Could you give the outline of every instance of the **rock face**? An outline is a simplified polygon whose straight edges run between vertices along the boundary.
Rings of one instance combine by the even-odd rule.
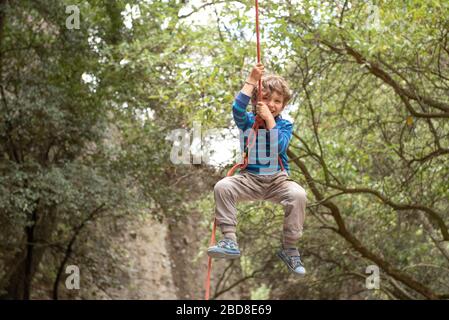
[[[65,273],[60,283],[59,299],[84,299],[157,300],[171,300],[176,299],[199,300],[204,299],[204,284],[207,268],[207,258],[205,251],[210,235],[209,227],[197,223],[201,220],[201,214],[193,212],[171,221],[165,219],[162,223],[148,216],[144,217],[140,216],[128,217],[127,221],[112,229],[104,225],[97,225],[92,228],[98,232],[102,231],[101,237],[107,237],[108,241],[104,248],[95,244],[95,251],[87,251],[96,262],[91,266],[84,264],[79,264],[81,281],[80,290],[67,290],[64,285],[66,277]],[[43,274],[37,274],[32,299],[52,299],[52,276],[49,281],[41,280]],[[229,261],[214,260],[211,281],[211,297],[217,288],[225,271],[229,265]],[[249,295],[241,285],[219,296],[218,299],[240,299]],[[109,251],[112,245],[118,258],[114,263],[102,260],[101,256],[102,250]],[[242,276],[238,272],[226,276],[232,282]],[[102,272],[106,277],[101,278]]]
[[[178,299],[177,292],[173,279],[172,268],[167,239],[168,239],[168,230],[167,225],[150,218],[146,218],[133,224],[133,230],[127,230],[124,234],[122,239],[123,250],[126,250],[128,258],[127,264],[128,278],[127,285],[117,289],[110,289],[109,293],[111,299],[141,299],[162,300]]]
[[[204,299],[204,282],[207,269],[207,258],[204,251],[205,240],[209,240],[210,232],[207,228],[198,224],[200,213],[192,213],[182,217],[178,220],[159,222],[149,217],[140,219],[129,224],[127,230],[122,230],[115,241],[120,245],[127,258],[119,268],[123,270],[126,277],[121,279],[121,286],[112,288],[104,288],[108,295],[106,297],[97,291],[96,298],[113,299],[137,299],[167,300],[176,299],[199,300]],[[218,280],[221,276],[228,263],[222,260],[213,262],[213,272],[211,278],[211,291],[212,293]],[[219,299],[240,299],[242,295],[240,288],[223,294]]]

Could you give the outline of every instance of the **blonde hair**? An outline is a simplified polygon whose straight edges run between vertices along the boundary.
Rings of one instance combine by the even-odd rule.
[[[262,79],[262,88],[264,91],[268,91],[271,95],[274,91],[283,96],[283,107],[285,107],[290,100],[292,96],[291,92],[288,85],[286,81],[283,77],[275,75],[265,75]],[[254,92],[253,90],[252,102],[254,106],[257,100],[258,90],[258,85],[256,85]]]

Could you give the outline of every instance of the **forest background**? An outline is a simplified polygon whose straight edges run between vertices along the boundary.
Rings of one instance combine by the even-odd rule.
[[[233,100],[255,62],[254,1],[215,1],[0,0],[0,297],[10,299],[202,299],[206,260],[206,250],[214,212],[213,187],[238,157],[238,135],[230,113]],[[309,275],[298,280],[273,255],[279,243],[283,214],[281,206],[260,202],[239,204],[239,241],[244,256],[236,261],[215,261],[212,279],[212,297],[246,299],[449,299],[449,44],[449,2],[442,0],[372,1],[362,0],[260,1],[262,60],[268,70],[286,77],[294,94],[283,116],[294,122],[294,134],[288,151],[292,178],[306,189],[308,196],[307,216],[300,250]],[[77,281],[68,270],[79,271],[79,287],[69,287]],[[377,270],[379,278],[374,287],[369,285]]]

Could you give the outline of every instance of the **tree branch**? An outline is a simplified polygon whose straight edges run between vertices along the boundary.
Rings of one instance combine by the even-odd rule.
[[[388,262],[367,248],[347,229],[343,218],[338,207],[331,201],[327,201],[322,204],[329,209],[338,227],[337,231],[345,240],[351,244],[354,249],[366,258],[374,262],[388,274],[397,280],[403,283],[420,294],[429,299],[437,299],[440,297],[429,288],[408,275],[395,268]],[[304,175],[309,186],[316,199],[321,200],[325,198],[318,189],[313,178],[302,161],[296,160],[294,163],[298,166]],[[295,154],[288,150],[288,156],[291,158],[296,158]]]
[[[58,301],[58,292],[59,282],[62,275],[63,271],[65,265],[69,259],[73,251],[73,246],[79,235],[82,230],[89,221],[93,220],[98,213],[102,210],[105,205],[105,202],[89,214],[88,217],[83,220],[80,225],[76,227],[67,247],[63,258],[61,262],[54,282],[53,289],[53,299]]]
[[[417,210],[422,211],[426,213],[437,223],[439,227],[444,240],[449,242],[449,234],[448,229],[444,221],[438,213],[432,209],[422,205],[416,204],[405,204],[403,205],[394,203],[394,202],[384,196],[378,191],[367,188],[346,188],[331,184],[328,186],[339,190],[349,194],[354,193],[366,193],[374,195],[378,198],[384,203],[390,206],[396,210]]]
[[[417,117],[428,118],[449,118],[449,105],[446,103],[432,99],[415,93],[402,87],[386,72],[375,62],[369,61],[353,48],[344,43],[344,48],[339,48],[324,39],[318,39],[318,41],[332,50],[332,51],[341,55],[346,54],[352,56],[358,64],[363,65],[375,76],[391,87],[399,96],[411,114]],[[438,109],[444,111],[443,113],[419,113],[410,105],[409,99],[425,103],[430,106]]]

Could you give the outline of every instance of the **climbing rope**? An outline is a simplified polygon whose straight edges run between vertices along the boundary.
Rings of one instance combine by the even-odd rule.
[[[255,143],[259,128],[264,128],[265,124],[264,120],[258,115],[256,115],[254,123],[249,133],[247,140],[246,147],[243,154],[243,163],[238,163],[233,166],[228,172],[226,176],[233,176],[235,172],[238,168],[241,171],[247,167],[249,154]],[[260,37],[259,28],[259,11],[258,0],[255,0],[256,26],[257,50],[257,63],[261,63]],[[212,266],[212,259],[209,255],[208,260],[208,264],[205,285],[205,300],[209,300],[210,294],[210,278]],[[217,222],[215,217],[214,220],[209,246],[210,247],[215,245],[216,237],[215,238]],[[259,79],[258,84],[258,92],[257,99],[256,103],[262,99],[262,81],[263,80]],[[281,159],[278,157],[282,171],[285,170]]]

